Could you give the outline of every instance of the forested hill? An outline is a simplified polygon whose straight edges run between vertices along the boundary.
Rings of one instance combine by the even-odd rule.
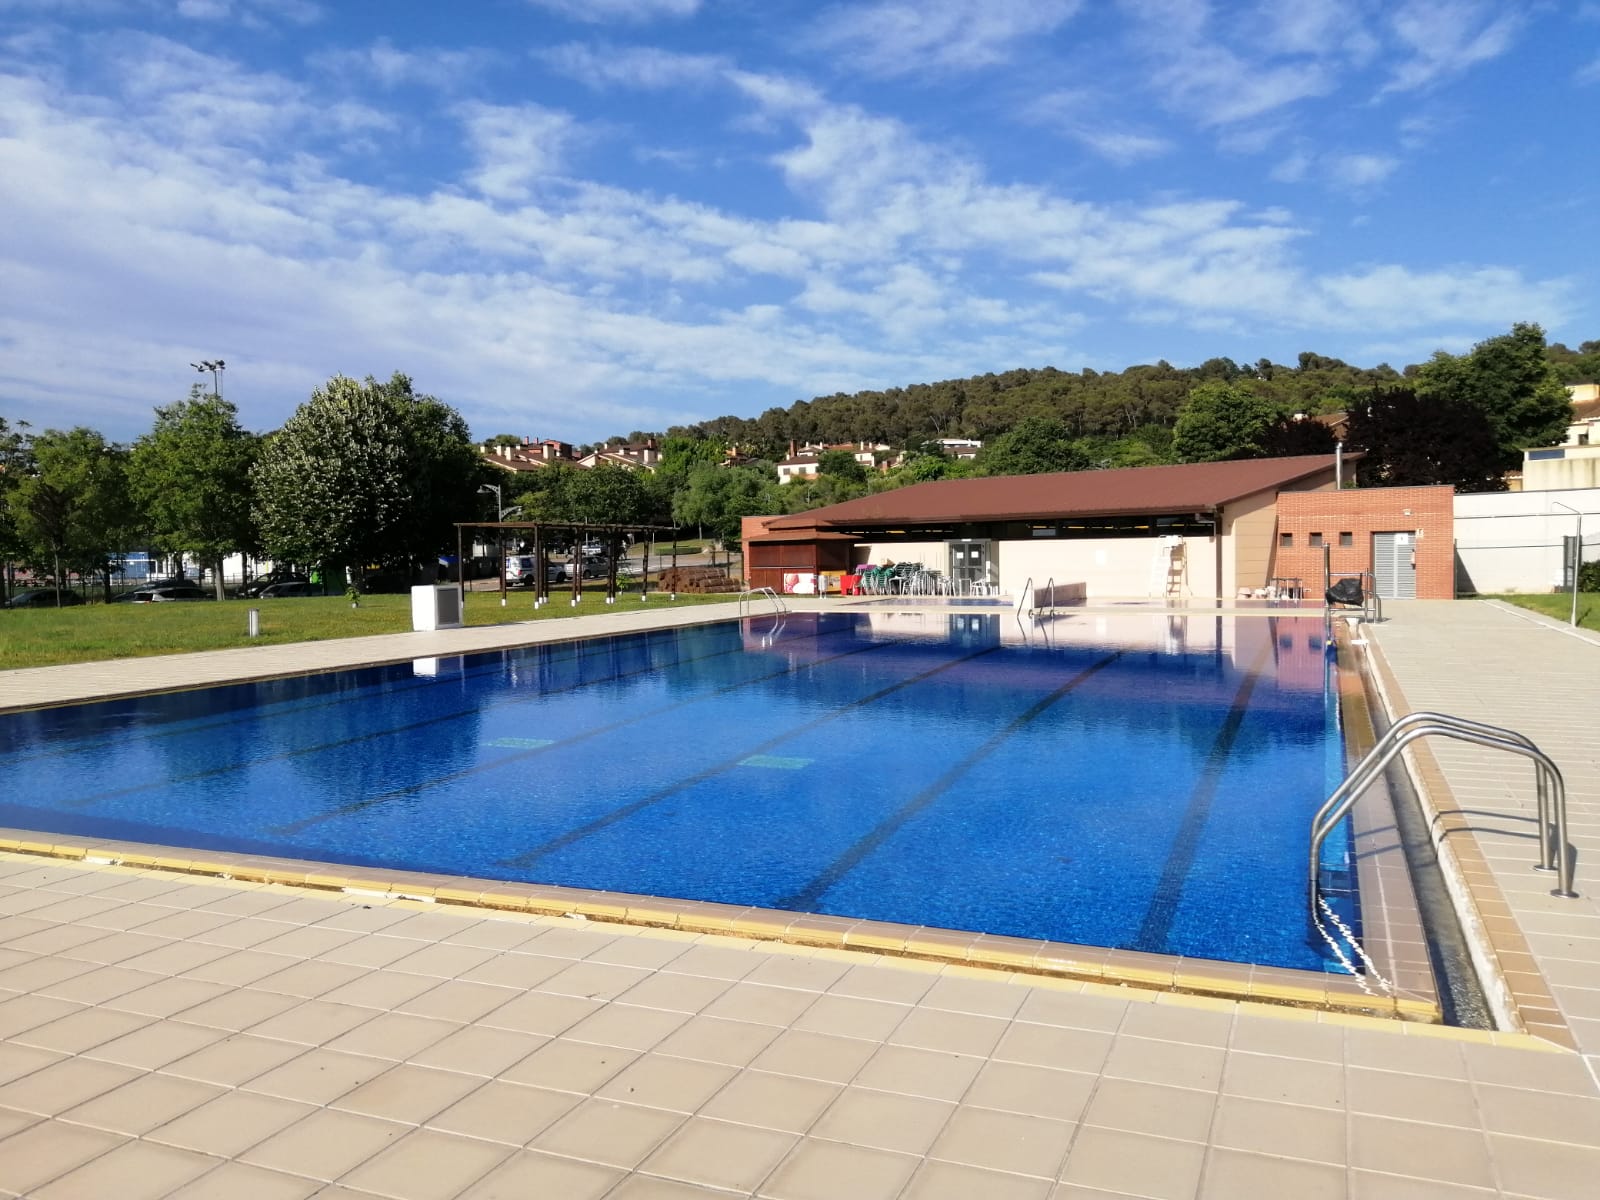
[[[1385,363],[1368,369],[1306,351],[1290,366],[1265,360],[1245,366],[1226,358],[1213,358],[1194,368],[1176,368],[1165,362],[1132,366],[1120,372],[1065,372],[1048,366],[884,390],[831,395],[768,410],[756,418],[725,416],[668,430],[668,435],[716,439],[764,457],[780,455],[790,440],[835,443],[866,440],[900,447],[939,437],[987,438],[1012,428],[1028,416],[1052,416],[1064,421],[1073,437],[1125,437],[1144,427],[1171,428],[1192,387],[1205,382],[1242,383],[1292,412],[1316,413],[1343,409],[1376,385],[1393,383],[1419,369],[1410,365],[1399,372]],[[1600,341],[1588,341],[1575,352],[1556,342],[1545,353],[1566,382],[1594,378],[1600,370]]]

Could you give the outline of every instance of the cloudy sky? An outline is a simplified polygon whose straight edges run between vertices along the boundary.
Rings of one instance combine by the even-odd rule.
[[[125,440],[149,428],[152,406],[184,397],[201,359],[225,359],[224,390],[251,429],[273,429],[328,376],[404,373],[463,412],[478,437],[501,432],[582,441],[845,391],[1041,365],[1109,370],[1162,358],[1184,366],[1214,355],[1291,361],[1300,350],[1400,365],[1536,320],[1569,344],[1599,336],[1600,0],[1257,0],[845,0],[0,0],[0,416],[46,428],[86,424]]]

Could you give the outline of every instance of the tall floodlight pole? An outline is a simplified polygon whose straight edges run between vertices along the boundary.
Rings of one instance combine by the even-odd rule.
[[[1577,519],[1577,525],[1572,566],[1570,625],[1574,627],[1578,626],[1578,616],[1577,609],[1578,603],[1579,577],[1583,561],[1582,556],[1583,545],[1582,522],[1583,516],[1582,512],[1563,503],[1552,500],[1552,504],[1574,514]]]
[[[213,379],[213,395],[221,399],[220,376],[226,365],[224,360],[217,360],[203,360],[198,363],[190,363],[195,370],[202,374],[209,372]]]

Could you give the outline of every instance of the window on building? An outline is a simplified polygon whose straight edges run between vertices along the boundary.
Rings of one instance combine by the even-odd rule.
[[[1324,543],[1322,533],[1318,532],[1310,532],[1308,539],[1309,546],[1313,548],[1318,548],[1322,547]]]
[[[1338,543],[1341,548],[1348,548],[1353,547],[1353,533],[1349,531],[1342,531],[1339,535],[1339,541]]]
[[[1283,532],[1279,534],[1279,547],[1282,549],[1288,549],[1293,547],[1293,534],[1289,532]]]

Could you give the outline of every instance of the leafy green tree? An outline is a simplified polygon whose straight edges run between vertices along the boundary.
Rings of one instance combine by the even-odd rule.
[[[155,427],[135,442],[129,460],[129,478],[133,497],[147,519],[149,531],[166,552],[191,554],[213,569],[217,599],[224,598],[222,561],[232,552],[255,549],[250,477],[260,441],[238,425],[236,406],[196,385],[187,400],[156,409]]]
[[[857,460],[851,452],[844,450],[825,450],[818,455],[818,475],[836,478],[846,482],[863,485],[867,482],[868,473],[864,465]]]
[[[1414,387],[1420,397],[1445,399],[1477,408],[1486,419],[1498,445],[1500,471],[1514,470],[1520,466],[1522,449],[1561,442],[1571,418],[1571,403],[1558,373],[1547,357],[1544,333],[1538,324],[1516,323],[1510,333],[1479,342],[1468,355],[1455,356],[1439,351],[1415,373]]]
[[[1493,429],[1484,413],[1472,403],[1448,397],[1422,396],[1408,388],[1375,389],[1366,402],[1349,408],[1347,418],[1347,437],[1352,447],[1366,452],[1359,469],[1363,483],[1369,486],[1451,485],[1464,492],[1502,491],[1506,489],[1500,448]]]
[[[737,542],[741,535],[742,517],[785,512],[784,492],[794,490],[793,485],[782,489],[768,471],[756,468],[702,466],[691,473],[684,488],[675,495],[672,512],[674,524],[684,527],[693,526],[706,532],[726,544]]]
[[[14,426],[0,417],[0,566],[0,600],[9,599],[16,562],[23,557],[25,550],[8,497],[32,466],[31,445],[27,432],[28,423],[19,421]]]
[[[125,449],[106,442],[100,433],[81,427],[65,432],[48,430],[32,438],[32,469],[11,488],[7,501],[18,535],[30,562],[51,569],[59,596],[64,569],[100,576],[107,601],[110,597],[112,564],[125,552],[138,527],[138,516],[129,494]]]
[[[453,540],[453,524],[476,511],[476,492],[486,470],[456,410],[430,396],[415,394],[410,379],[398,372],[382,383],[369,376],[363,383],[339,375],[317,390],[264,445],[253,473],[255,501],[253,510],[264,547],[273,557],[289,561],[358,568],[374,562],[391,566],[429,560]]]
[[[1211,462],[1264,457],[1270,453],[1271,435],[1280,418],[1280,407],[1269,399],[1245,387],[1234,384],[1214,382],[1194,387],[1173,429],[1172,454],[1177,461],[1185,463]]]
[[[1023,475],[1078,470],[1094,465],[1082,456],[1067,425],[1056,417],[1036,415],[1025,418],[1008,431],[987,441],[978,456],[977,463],[984,475]]]
[[[651,513],[651,497],[640,472],[619,465],[602,465],[586,470],[574,470],[566,477],[565,500],[568,510],[567,519],[593,525],[647,523]]]

